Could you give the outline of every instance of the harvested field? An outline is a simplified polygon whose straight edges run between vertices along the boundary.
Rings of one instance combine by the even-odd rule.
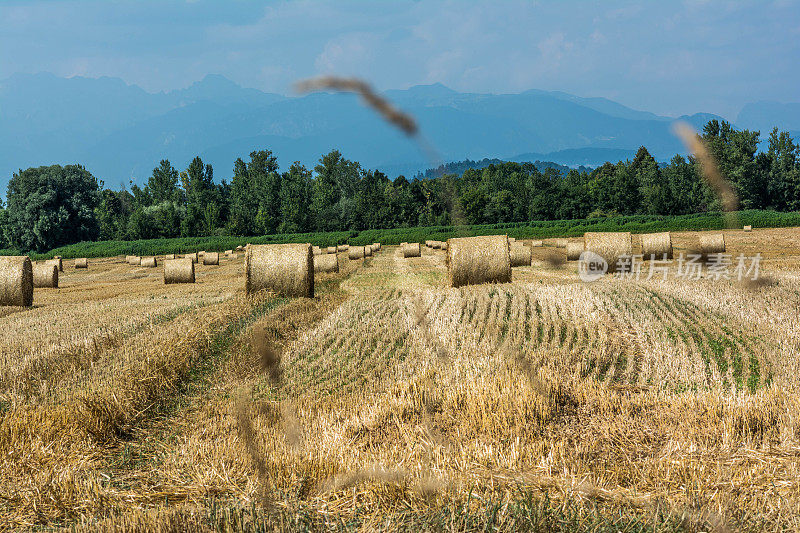
[[[129,265],[114,258],[92,260],[90,269],[64,269],[57,289],[35,290],[33,307],[0,307],[0,377],[0,529],[28,528],[220,530],[281,529],[537,530],[593,528],[597,530],[800,530],[800,245],[800,228],[725,231],[726,254],[761,255],[761,283],[721,279],[606,278],[587,284],[554,246],[532,247],[532,264],[512,269],[511,282],[449,287],[446,254],[426,248],[410,261],[396,245],[362,261],[339,261],[339,273],[315,273],[315,298],[283,298],[268,292],[244,294],[244,259],[226,259],[214,268],[196,264],[196,284],[164,285],[161,269]],[[697,245],[697,233],[672,232],[675,270],[681,254]]]

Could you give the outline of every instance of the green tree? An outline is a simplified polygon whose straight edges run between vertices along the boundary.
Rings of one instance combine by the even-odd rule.
[[[153,169],[152,173],[148,180],[145,190],[153,204],[160,204],[164,202],[173,202],[180,203],[182,199],[179,187],[179,173],[166,159],[160,161],[159,166]]]
[[[204,165],[202,160],[199,156],[194,158],[185,172],[181,176],[186,198],[185,213],[181,223],[181,236],[189,236],[208,235],[221,225],[220,213],[221,209],[218,191],[213,181],[213,170],[211,165]]]
[[[45,251],[55,247],[81,241],[95,240],[100,233],[95,211],[101,200],[99,181],[80,165],[53,165],[31,168],[14,174],[8,185],[7,227],[10,244],[23,250]]]
[[[309,209],[311,201],[311,173],[300,162],[295,162],[281,178],[280,201],[280,221],[277,232],[284,233],[296,233],[309,231]]]

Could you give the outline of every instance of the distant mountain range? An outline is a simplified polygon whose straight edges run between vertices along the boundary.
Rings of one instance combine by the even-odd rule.
[[[321,156],[334,148],[368,168],[378,168],[393,177],[401,173],[410,176],[443,162],[495,158],[517,161],[551,161],[565,166],[591,166],[632,157],[639,145],[645,145],[656,158],[664,161],[684,149],[669,129],[673,118],[635,110],[604,98],[583,98],[560,92],[532,90],[517,94],[459,93],[439,84],[386,91],[386,96],[418,120],[423,137],[437,152],[439,161],[432,161],[419,146],[380,120],[353,95],[321,93],[290,97],[244,88],[219,75],[211,75],[185,89],[153,94],[115,78],[62,78],[46,73],[32,75],[18,74],[0,82],[0,188],[4,193],[7,181],[19,168],[57,163],[82,163],[108,186],[116,187],[131,180],[142,184],[161,159],[168,158],[177,168],[185,168],[196,154],[213,165],[216,179],[230,178],[235,157],[246,157],[252,150],[271,149],[284,169],[295,160],[313,167]],[[761,129],[764,135],[774,124],[788,130],[800,130],[800,105],[762,102],[745,105],[735,125]],[[716,115],[700,113],[681,118],[699,128]]]

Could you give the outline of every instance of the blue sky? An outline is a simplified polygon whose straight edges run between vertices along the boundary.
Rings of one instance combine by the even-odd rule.
[[[18,72],[51,72],[63,76],[114,76],[154,92],[184,87],[210,73],[219,73],[242,85],[289,95],[294,80],[324,73],[361,76],[383,89],[439,82],[461,91],[504,93],[531,89],[560,90],[583,96],[605,96],[632,107],[669,115],[707,111],[733,118],[744,103],[757,100],[800,101],[800,1],[645,1],[550,2],[526,1],[293,1],[260,2],[250,1],[29,1],[0,2],[0,80]]]

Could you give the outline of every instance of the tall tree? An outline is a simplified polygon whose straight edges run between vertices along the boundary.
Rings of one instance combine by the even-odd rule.
[[[295,162],[281,178],[280,200],[281,204],[280,213],[280,222],[278,228],[278,233],[298,233],[310,230],[309,223],[309,209],[311,198],[311,173],[300,162]]]

